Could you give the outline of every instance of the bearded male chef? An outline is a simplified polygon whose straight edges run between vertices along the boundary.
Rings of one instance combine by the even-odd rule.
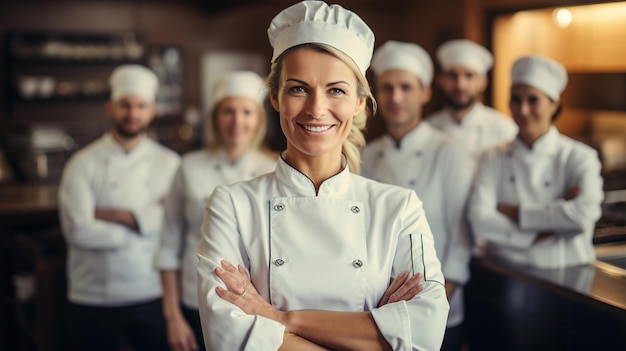
[[[487,73],[493,65],[493,56],[487,49],[469,40],[461,39],[446,42],[439,47],[436,54],[441,70],[437,82],[444,99],[445,108],[427,117],[428,122],[434,127],[442,131],[461,143],[474,159],[476,163],[482,152],[491,147],[511,141],[517,135],[517,126],[510,118],[494,109],[482,104],[479,99],[486,89],[488,82]]]
[[[72,346],[77,350],[117,350],[125,339],[135,350],[168,350],[166,330],[162,312],[159,275],[153,264],[155,252],[158,245],[163,213],[162,200],[170,185],[179,161],[179,155],[148,138],[146,132],[155,115],[154,103],[159,80],[151,70],[139,65],[124,65],[115,69],[110,77],[111,98],[106,104],[106,111],[111,123],[110,131],[81,150],[69,160],[64,170],[59,190],[59,206],[61,226],[68,248],[68,322]]]
[[[446,295],[451,305],[442,350],[460,350],[462,341],[462,326],[464,315],[462,286],[469,280],[468,262],[471,256],[471,248],[465,212],[472,176],[467,170],[471,168],[471,160],[461,147],[444,134],[422,121],[422,107],[430,100],[433,65],[427,52],[416,44],[389,40],[374,52],[371,67],[375,74],[375,92],[379,112],[385,122],[387,134],[369,143],[362,153],[363,166],[362,175],[383,182],[413,189],[423,202],[426,215],[434,236],[437,255],[441,262],[445,280]]]

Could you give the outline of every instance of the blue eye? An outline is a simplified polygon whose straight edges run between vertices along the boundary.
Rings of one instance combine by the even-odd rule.
[[[330,90],[331,94],[345,94],[345,91],[341,89],[337,88],[331,88]]]
[[[306,89],[304,87],[300,86],[295,86],[290,88],[289,87],[289,92],[298,93],[305,93],[306,91]]]

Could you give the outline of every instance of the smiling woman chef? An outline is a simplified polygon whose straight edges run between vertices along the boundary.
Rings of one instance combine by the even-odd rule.
[[[432,235],[419,200],[413,191],[365,179],[355,174],[359,169],[358,147],[365,143],[361,131],[374,102],[364,75],[372,56],[374,34],[357,15],[337,5],[329,6],[321,1],[303,1],[284,10],[273,19],[268,32],[274,51],[272,69],[268,81],[272,105],[279,112],[281,126],[287,140],[287,149],[282,154],[275,172],[250,181],[217,188],[207,204],[199,249],[198,284],[200,311],[207,350],[340,349],[378,350],[391,349],[439,350],[445,327],[448,309],[440,264],[435,253]]]
[[[470,219],[475,234],[488,242],[488,253],[502,259],[542,268],[555,268],[589,263],[596,258],[592,242],[594,224],[601,215],[602,189],[601,167],[597,152],[583,144],[560,134],[553,123],[560,113],[560,96],[567,83],[567,73],[564,67],[554,60],[541,56],[526,56],[517,60],[512,67],[510,107],[514,119],[519,128],[519,134],[512,143],[490,151],[483,156],[470,202]]]
[[[265,134],[266,116],[263,105],[266,95],[264,80],[257,74],[250,71],[232,71],[217,79],[212,94],[214,103],[208,116],[208,122],[211,135],[211,144],[207,148],[189,153],[184,156],[164,205],[165,209],[161,243],[154,263],[160,270],[163,289],[163,310],[168,329],[168,338],[172,351],[204,350],[198,308],[196,269],[198,264],[196,251],[199,240],[205,202],[216,186],[250,179],[275,169],[276,159],[263,152],[261,146]]]

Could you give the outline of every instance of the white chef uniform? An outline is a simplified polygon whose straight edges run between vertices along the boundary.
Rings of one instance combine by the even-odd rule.
[[[68,245],[68,260],[69,300],[74,303],[112,307],[144,302],[161,296],[161,288],[158,274],[153,265],[153,258],[158,245],[163,213],[163,207],[160,202],[167,192],[179,162],[179,155],[145,136],[128,154],[115,140],[111,134],[107,133],[80,151],[69,160],[64,170],[59,191],[59,206],[61,227]],[[133,212],[139,227],[138,233],[121,224],[95,219],[95,208],[126,208]]]
[[[464,149],[468,151],[474,160],[478,161],[482,152],[492,147],[512,141],[519,130],[513,120],[500,112],[481,103],[476,103],[472,109],[462,118],[460,123],[445,109],[436,112],[427,117],[425,120],[437,129],[442,131],[463,145]]]
[[[488,252],[503,259],[542,268],[555,268],[589,263],[595,259],[592,239],[595,223],[601,215],[602,189],[601,165],[596,151],[581,143],[560,134],[555,126],[551,126],[548,132],[536,141],[531,150],[518,138],[509,144],[487,152],[481,160],[470,203],[470,219],[474,234],[488,242]],[[519,226],[496,210],[497,203],[519,205]],[[534,242],[536,234],[543,231],[554,231],[556,236]],[[566,193],[576,186],[580,187],[580,194],[572,200],[563,199]]]
[[[454,327],[464,320],[463,293],[462,285],[469,280],[469,262],[471,255],[471,246],[465,212],[472,181],[472,175],[468,170],[472,168],[472,163],[466,153],[455,143],[442,133],[426,123],[421,123],[404,136],[398,146],[388,134],[369,143],[362,153],[362,175],[386,183],[398,185],[414,190],[423,202],[424,210],[434,237],[436,252],[441,263],[445,279],[459,283],[450,301],[450,312],[448,318],[448,327]]]
[[[317,197],[312,181],[281,158],[275,172],[251,181],[216,188],[207,205],[202,230],[203,234],[198,250],[200,261],[198,269],[200,314],[211,328],[204,328],[206,347],[210,350],[276,350],[283,342],[284,325],[263,317],[244,314],[239,308],[216,295],[215,287],[224,285],[213,272],[222,259],[247,267],[252,282],[261,295],[279,310],[318,309],[341,311],[371,311],[381,333],[395,350],[433,350],[439,347],[445,326],[448,308],[440,265],[435,253],[432,235],[419,200],[413,191],[376,182],[351,173],[346,165],[343,171],[321,183]],[[392,279],[405,269],[411,274],[421,272],[425,275],[424,290],[411,300],[388,304],[380,308],[375,307]]]
[[[241,156],[237,163],[232,163],[223,149],[209,151],[205,149],[186,154],[183,158],[165,202],[165,214],[160,248],[156,257],[156,267],[161,270],[181,270],[182,291],[181,296],[182,303],[189,308],[198,309],[197,284],[197,248],[201,235],[201,228],[206,201],[216,186],[251,179],[257,176],[273,171],[277,161],[261,151],[253,150]]]

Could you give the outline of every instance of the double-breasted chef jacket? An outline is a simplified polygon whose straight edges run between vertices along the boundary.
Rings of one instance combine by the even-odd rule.
[[[477,163],[483,151],[495,146],[510,142],[514,139],[518,131],[517,125],[508,117],[494,109],[477,102],[472,109],[463,117],[460,123],[455,120],[448,110],[444,109],[436,112],[426,118],[427,122],[437,129],[442,131],[463,145],[464,149],[468,152]]]
[[[130,305],[161,297],[161,287],[158,273],[154,266],[154,256],[158,246],[163,218],[162,200],[167,193],[180,159],[176,153],[145,137],[127,154],[111,134],[107,133],[75,154],[68,162],[63,173],[59,190],[59,206],[61,227],[68,246],[68,260],[69,300],[74,303],[109,307]],[[95,219],[95,208],[117,208],[130,210],[138,221],[139,232],[117,223]]]
[[[428,124],[423,122],[406,134],[398,144],[388,134],[368,143],[362,154],[362,175],[375,180],[408,188],[414,190],[423,203],[424,210],[434,237],[436,252],[441,263],[445,279],[453,281],[458,285],[450,301],[450,312],[448,318],[448,327],[454,327],[464,320],[463,291],[462,287],[469,279],[469,261],[471,257],[471,245],[466,214],[466,207],[472,182],[472,162],[466,152],[457,144],[448,137]]]
[[[317,194],[311,180],[281,158],[275,172],[244,182],[216,188],[207,205],[198,252],[200,260],[198,268],[200,309],[206,346],[211,350],[276,350],[283,342],[284,325],[260,316],[247,315],[237,307],[217,296],[214,288],[223,284],[213,272],[222,259],[247,267],[252,282],[261,295],[276,308],[281,310],[318,309],[341,311],[370,311],[381,333],[395,350],[439,350],[444,333],[448,309],[440,264],[435,253],[433,237],[422,208],[421,202],[413,191],[373,181],[351,173],[345,163],[343,171],[322,183]],[[388,304],[377,309],[377,304],[393,278],[406,269],[411,274],[424,273],[424,289],[414,299]]]
[[[262,152],[255,150],[250,151],[241,156],[235,163],[231,162],[225,150],[208,150],[204,149],[188,153],[183,158],[165,202],[165,211],[163,228],[161,236],[161,243],[155,262],[158,269],[165,270],[181,270],[181,301],[187,308],[198,309],[197,284],[197,267],[198,263],[197,248],[201,235],[201,229],[206,201],[216,186],[251,179],[257,176],[273,171],[277,160]]]
[[[595,223],[600,218],[603,195],[601,165],[596,151],[586,145],[560,134],[555,126],[551,126],[548,132],[535,142],[531,150],[518,138],[509,144],[492,150],[485,154],[481,161],[470,202],[470,219],[474,234],[487,240],[489,254],[509,261],[541,268],[557,268],[589,263],[596,259],[592,242]],[[519,205],[519,225],[497,211],[496,207],[498,203]],[[535,242],[536,233],[550,231],[557,235]],[[571,200],[564,200],[565,195],[575,187],[579,187],[580,194]]]

